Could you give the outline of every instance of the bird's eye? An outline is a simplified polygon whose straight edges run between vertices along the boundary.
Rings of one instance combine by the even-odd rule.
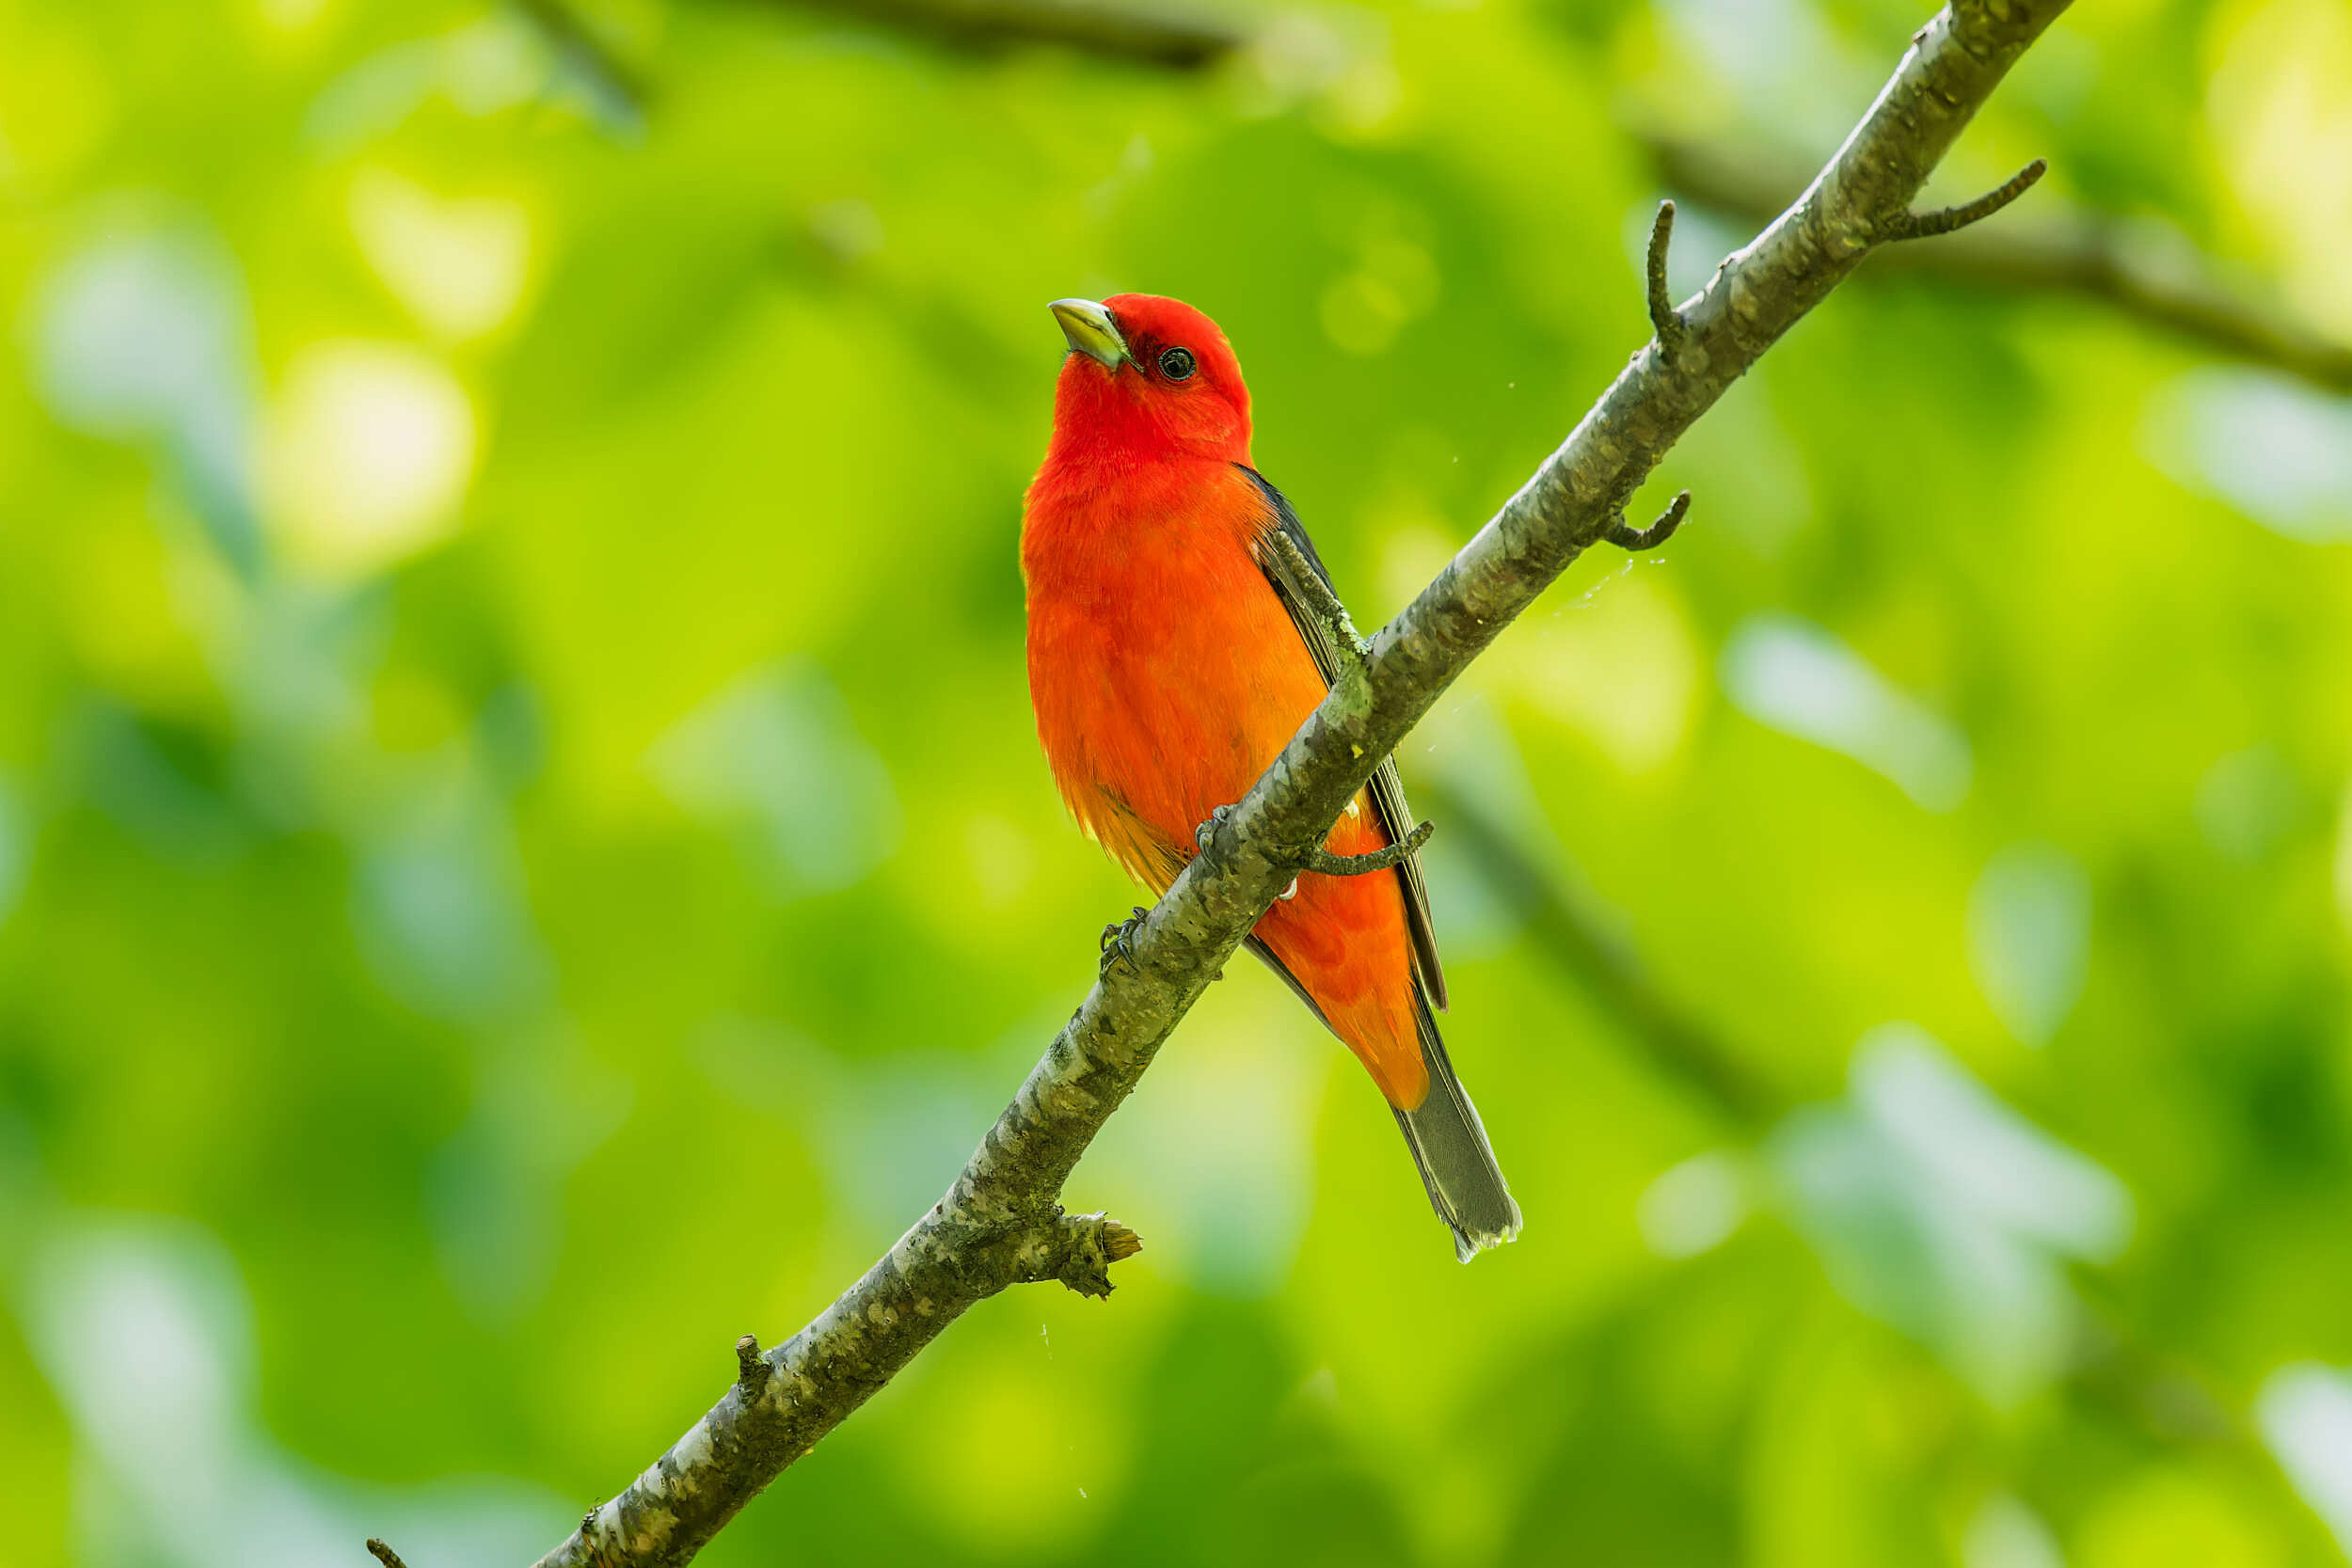
[[[1192,351],[1183,347],[1171,347],[1161,354],[1157,362],[1161,372],[1171,381],[1181,381],[1190,378],[1196,372],[1197,362]]]

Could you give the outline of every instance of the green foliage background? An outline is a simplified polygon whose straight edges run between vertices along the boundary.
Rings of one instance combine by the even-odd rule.
[[[1259,465],[1291,495],[1366,625],[1391,614],[1556,442],[1645,335],[1635,254],[1657,187],[1640,133],[1820,158],[1855,118],[1925,12],[1889,0],[1507,0],[1281,11],[1240,61],[1183,74],[1039,48],[980,53],[755,0],[610,0],[581,13],[644,90],[636,103],[517,10],[456,0],[0,0],[0,1417],[10,1564],[347,1563],[382,1532],[419,1567],[527,1560],[627,1481],[724,1387],[738,1334],[775,1339],[812,1315],[930,1200],[1083,990],[1128,888],[1062,818],[1028,722],[1014,540],[1060,350],[1044,301],[1134,288],[1186,296],[1228,327],[1257,398]],[[1660,559],[1587,561],[1478,668],[1401,759],[1440,825],[1429,860],[1455,1003],[1448,1031],[1529,1217],[1518,1246],[1457,1268],[1362,1074],[1254,967],[1213,990],[1072,1185],[1146,1237],[1107,1306],[1031,1288],[981,1307],[726,1532],[706,1561],[2269,1567],[2339,1561],[2351,1522],[2352,1088],[2347,1083],[2345,784],[2352,737],[2352,412],[2077,301],[1866,275],[1798,330],[1671,457],[1649,501],[1690,485],[1694,520]],[[2045,153],[2058,172],[2004,226],[2074,202],[2352,335],[2352,17],[2338,0],[2137,0],[2075,8],[1973,129],[1936,193],[1958,198]],[[1690,1085],[1498,885],[1446,817],[1484,819],[1762,1086],[1769,1114],[1742,1120]],[[1677,266],[1690,288],[1743,235],[1686,211]]]

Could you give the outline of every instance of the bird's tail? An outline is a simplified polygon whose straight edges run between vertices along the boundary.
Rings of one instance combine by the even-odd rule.
[[[1394,1112],[1438,1215],[1453,1230],[1458,1260],[1468,1263],[1479,1251],[1516,1239],[1522,1220],[1471,1101],[1454,1072],[1425,997],[1418,1005],[1420,1040],[1428,1080],[1427,1095],[1418,1108]]]

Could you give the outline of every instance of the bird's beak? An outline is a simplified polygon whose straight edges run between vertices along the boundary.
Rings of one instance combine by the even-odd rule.
[[[1071,352],[1085,354],[1113,372],[1130,358],[1125,340],[1104,304],[1079,297],[1054,301],[1048,308],[1062,328]]]

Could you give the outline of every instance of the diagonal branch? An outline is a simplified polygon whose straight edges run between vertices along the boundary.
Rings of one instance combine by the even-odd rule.
[[[1152,1062],[1155,1053],[1295,873],[1279,846],[1319,842],[1372,772],[1491,641],[1585,549],[1616,527],[1623,503],[1672,445],[1769,347],[1851,273],[1875,245],[1884,214],[1903,211],[1968,119],[2068,0],[1957,0],[1921,30],[1862,123],[1796,204],[1730,260],[1685,310],[1682,350],[1670,360],[1653,343],[1635,356],[1557,451],[1403,613],[1383,629],[1141,923],[1130,945],[1133,968],[1108,966],[949,1189],[856,1284],[785,1345],[764,1353],[768,1377],[741,1376],[691,1431],[541,1561],[543,1566],[683,1564],[749,1499],[874,1394],[964,1309],[1015,1283],[1054,1277],[1078,1288],[1107,1283],[1107,1264],[1133,1248],[1133,1236],[1098,1216],[1064,1216],[1057,1198],[1077,1161]]]
[[[1072,49],[1092,55],[1186,72],[1210,69],[1249,43],[1251,33],[1207,10],[1184,3],[1138,5],[1117,0],[769,0],[772,4],[843,15],[863,23],[931,39],[953,48],[980,53],[1026,44]],[[653,95],[652,85],[642,69],[577,9],[573,0],[510,0],[523,17],[535,25],[561,60],[608,102],[634,115],[644,114]]]
[[[633,121],[644,115],[653,96],[650,81],[564,0],[512,0],[521,16],[538,29],[559,62],[616,113]]]
[[[1760,1136],[1797,1101],[1757,1075],[1741,1052],[1686,1010],[1650,977],[1634,950],[1583,907],[1474,793],[1423,781],[1415,784],[1416,793],[1433,803],[1448,822],[1448,843],[1471,864],[1482,885],[1525,926],[1542,955],[1617,1023],[1624,1040],[1744,1138]]]
[[[1446,816],[1455,849],[1471,863],[1483,884],[1520,919],[1544,958],[1614,1022],[1621,1041],[1666,1078],[1679,1085],[1740,1140],[1758,1139],[1802,1103],[1795,1094],[1760,1077],[1747,1065],[1752,1056],[1688,1012],[1648,975],[1632,948],[1600,922],[1474,793],[1423,783],[1415,790]],[[2068,1394],[2166,1443],[2227,1445],[2255,1455],[2265,1451],[2258,1433],[2201,1371],[2151,1346],[2133,1331],[2131,1314],[2107,1277],[2080,1263],[2068,1272],[2081,1297],[2075,1346],[2065,1369]]]

